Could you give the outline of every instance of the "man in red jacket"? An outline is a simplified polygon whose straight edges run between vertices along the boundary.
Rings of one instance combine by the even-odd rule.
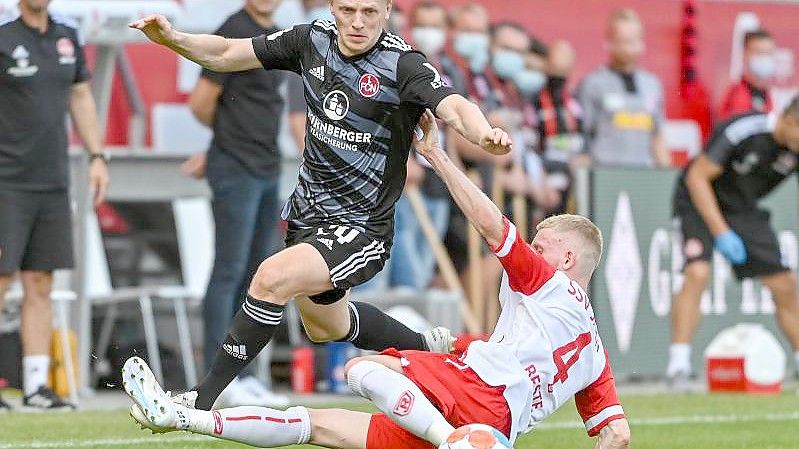
[[[771,111],[773,106],[768,94],[768,89],[775,73],[776,67],[774,55],[776,48],[775,41],[769,32],[762,28],[746,33],[744,37],[744,54],[742,79],[729,87],[723,99],[718,115],[719,120],[726,120],[732,116],[748,112],[760,112],[767,113]]]

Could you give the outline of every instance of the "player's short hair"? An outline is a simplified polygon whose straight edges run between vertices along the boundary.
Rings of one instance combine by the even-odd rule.
[[[590,263],[591,272],[587,273],[590,275],[598,266],[603,250],[603,238],[600,230],[592,221],[583,216],[571,214],[561,214],[548,217],[539,223],[536,227],[537,232],[543,229],[552,229],[558,233],[572,232],[578,235],[582,239],[586,245],[582,254],[587,256]]]
[[[799,94],[796,94],[783,110],[783,115],[789,115],[799,120]]]
[[[746,47],[751,41],[762,39],[766,39],[773,40],[773,37],[770,32],[763,28],[760,28],[747,32],[744,35],[743,42],[743,46]]]
[[[621,8],[612,12],[608,18],[607,29],[607,35],[611,37],[615,24],[623,22],[628,22],[637,24],[643,28],[642,22],[636,11],[630,8]]]

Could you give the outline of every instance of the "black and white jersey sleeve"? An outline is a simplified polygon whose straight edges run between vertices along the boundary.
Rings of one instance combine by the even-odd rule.
[[[288,70],[301,74],[302,66],[301,62],[304,51],[309,43],[309,36],[311,25],[303,24],[269,34],[252,38],[253,47],[256,55],[265,69],[279,69]]]
[[[446,83],[437,69],[419,52],[412,51],[403,54],[398,60],[397,75],[399,91],[401,101],[418,105],[434,111],[440,102],[448,96],[459,93]]]

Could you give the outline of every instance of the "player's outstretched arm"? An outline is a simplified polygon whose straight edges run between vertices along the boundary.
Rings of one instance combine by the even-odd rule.
[[[229,39],[214,35],[184,33],[174,29],[172,25],[163,15],[151,15],[129,24],[129,27],[140,30],[153,42],[167,47],[179,54],[213,71],[220,72],[229,72],[247,70],[263,67],[254,51],[251,39]]]
[[[595,447],[595,449],[626,449],[629,447],[630,437],[630,430],[628,422],[624,417],[610,422],[600,431]]]
[[[499,128],[492,128],[477,105],[458,94],[446,96],[438,105],[435,111],[436,115],[471,142],[479,146],[488,153],[499,155],[507,154],[512,149],[512,141],[508,133]]]
[[[503,242],[505,227],[503,215],[493,202],[452,162],[438,140],[438,128],[433,115],[428,109],[420,120],[419,125],[424,134],[421,140],[414,139],[414,147],[416,151],[427,159],[440,178],[444,181],[457,204],[467,218],[492,248],[500,247]]]

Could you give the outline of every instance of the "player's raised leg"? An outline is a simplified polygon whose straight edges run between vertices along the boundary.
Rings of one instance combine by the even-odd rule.
[[[379,351],[389,348],[425,350],[442,353],[450,352],[455,339],[447,328],[439,327],[420,333],[414,332],[406,326],[369,303],[349,300],[349,291],[343,298],[331,304],[321,304],[306,297],[296,298],[304,328],[310,340],[315,342],[338,341],[347,341],[353,343],[357,348]]]
[[[266,345],[270,341],[282,319],[285,305],[294,296],[312,294],[332,288],[329,273],[324,260],[314,248],[307,244],[299,244],[285,249],[265,260],[259,267],[254,277],[242,307],[234,317],[222,345],[218,350],[207,375],[195,389],[198,393],[195,406],[200,409],[208,410],[222,391]]]
[[[347,291],[334,288],[327,262],[318,249],[307,243],[298,243],[270,257],[260,265],[252,281],[244,304],[232,321],[229,331],[217,352],[208,374],[196,388],[197,394],[195,405],[198,409],[209,410],[221,392],[268,343],[282,319],[285,304],[292,298],[301,297],[299,304],[304,326],[313,341],[349,340],[361,349],[380,350],[393,346],[399,349],[434,350],[447,353],[451,344],[449,332],[428,332],[421,335],[371,305],[357,302],[349,303],[344,299]]]
[[[454,431],[454,427],[450,424],[413,381],[404,376],[400,358],[384,355],[353,358],[345,367],[345,374],[351,389],[357,394],[372,401],[376,407],[392,420],[415,435],[438,446]]]

